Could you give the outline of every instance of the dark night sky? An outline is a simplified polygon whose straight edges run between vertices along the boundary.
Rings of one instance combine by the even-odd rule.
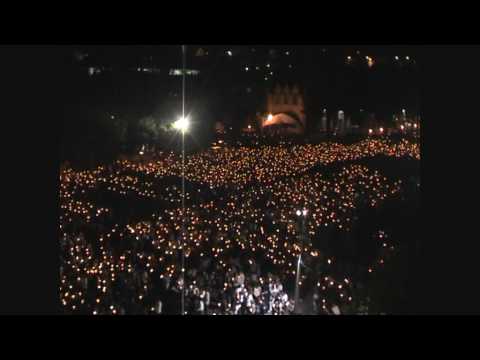
[[[238,102],[251,103],[244,95],[248,87],[252,88],[252,95],[263,97],[267,89],[272,87],[277,83],[297,83],[306,91],[313,102],[326,106],[353,108],[362,105],[368,108],[370,104],[387,103],[394,107],[397,100],[404,101],[402,97],[418,90],[418,64],[416,58],[418,47],[396,46],[334,46],[330,45],[300,46],[279,45],[267,46],[250,45],[246,46],[232,45],[188,45],[187,68],[198,69],[201,75],[188,81],[191,91],[208,92],[212,90],[211,96],[220,95],[228,103]],[[72,74],[72,87],[80,92],[101,94],[102,82],[111,85],[103,96],[124,92],[127,99],[144,92],[143,97],[148,98],[150,94],[160,91],[157,96],[161,97],[162,90],[167,95],[178,90],[179,80],[168,76],[168,70],[181,66],[181,53],[180,46],[167,45],[117,46],[95,46],[70,47],[68,57]],[[158,68],[161,74],[156,76],[140,74],[126,76],[127,71],[143,66]],[[111,69],[111,74],[89,78],[86,74],[88,66],[102,66]],[[200,46],[209,52],[208,56],[200,57],[195,56],[196,51]],[[372,68],[368,68],[365,56],[374,57],[375,64]],[[352,64],[346,65],[347,56],[352,56]],[[233,52],[233,57],[225,55],[227,49]],[[400,56],[400,61],[393,61],[396,55]],[[265,64],[271,64],[271,68],[266,69]],[[88,54],[83,60],[81,54]],[[405,60],[406,55],[410,57],[410,61]],[[244,71],[247,65],[250,72]]]

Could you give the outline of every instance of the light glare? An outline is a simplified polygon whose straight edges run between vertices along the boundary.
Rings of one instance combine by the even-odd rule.
[[[182,117],[173,123],[173,127],[177,130],[184,132],[188,130],[190,123],[188,118],[186,117]]]

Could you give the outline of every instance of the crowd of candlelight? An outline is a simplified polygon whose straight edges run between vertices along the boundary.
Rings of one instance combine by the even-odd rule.
[[[77,171],[67,167],[60,171],[60,217],[59,234],[61,251],[60,288],[61,303],[67,313],[92,314],[165,314],[172,298],[176,304],[180,291],[185,290],[186,314],[290,314],[295,306],[291,293],[295,278],[298,255],[302,253],[302,274],[299,285],[303,295],[310,294],[312,301],[301,305],[316,314],[331,314],[334,307],[343,313],[351,311],[360,299],[355,299],[355,279],[370,275],[384,265],[394,247],[388,240],[388,235],[381,231],[375,234],[379,241],[380,259],[350,275],[322,244],[322,235],[328,229],[348,234],[354,226],[358,208],[378,208],[388,198],[398,196],[402,191],[402,182],[389,179],[363,165],[346,163],[332,173],[308,172],[313,166],[377,156],[420,158],[418,145],[405,141],[395,144],[385,140],[367,140],[351,145],[334,144],[223,148],[218,151],[210,150],[186,157],[186,178],[190,183],[185,198],[185,215],[182,211],[180,186],[162,184],[168,177],[178,178],[181,173],[181,159],[173,153],[163,153],[147,162],[123,160],[91,170]],[[103,205],[108,195],[140,202],[147,200],[158,202],[157,211],[150,213],[140,221],[117,216],[117,207]],[[303,227],[295,211],[299,209],[308,209]],[[183,250],[186,268],[181,269],[180,254]],[[185,218],[185,233],[181,232]]]

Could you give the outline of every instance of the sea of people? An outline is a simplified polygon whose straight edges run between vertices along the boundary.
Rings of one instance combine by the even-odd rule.
[[[401,180],[392,181],[363,165],[345,164],[332,173],[308,172],[317,164],[330,164],[376,156],[420,158],[418,145],[404,140],[399,143],[391,143],[387,140],[370,139],[349,146],[336,144],[226,148],[198,153],[186,159],[186,177],[189,182],[185,198],[185,214],[181,207],[182,194],[178,185],[181,162],[175,153],[160,154],[154,161],[118,161],[109,166],[100,166],[93,170],[76,171],[71,168],[63,168],[60,173],[60,214],[59,234],[61,251],[60,284],[61,301],[66,313],[91,314],[160,314],[179,313],[181,296],[184,292],[186,314],[292,314],[296,306],[293,297],[298,259],[301,254],[301,275],[299,284],[302,294],[304,312],[319,314],[354,312],[363,299],[355,299],[355,289],[360,280],[383,267],[394,247],[383,230],[373,234],[378,241],[379,257],[369,266],[354,270],[342,264],[322,242],[322,235],[328,229],[348,233],[354,225],[358,209],[379,207],[384,200],[400,195],[402,188]],[[142,209],[142,201],[153,201],[155,211],[144,215],[141,220],[133,220],[128,211],[120,215],[119,206]],[[306,210],[300,217],[297,210]],[[167,184],[169,178],[176,180]]]

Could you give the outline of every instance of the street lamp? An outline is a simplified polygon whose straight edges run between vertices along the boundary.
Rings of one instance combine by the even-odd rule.
[[[294,305],[295,303],[294,312],[298,314],[299,292],[299,285],[301,278],[300,274],[301,272],[301,257],[303,249],[303,239],[305,236],[305,222],[308,212],[307,208],[302,210],[298,210],[297,209],[296,214],[301,220],[302,228],[301,226],[300,247],[300,251],[298,257],[297,263],[296,278],[295,286]]]
[[[173,124],[174,129],[178,130],[179,131],[183,134],[187,131],[188,131],[190,124],[189,118],[187,117],[183,117],[183,116],[176,121]]]
[[[182,235],[180,240],[181,244],[180,248],[181,250],[181,270],[183,282],[181,293],[181,314],[185,316],[185,289],[186,285],[185,268],[185,249],[184,251],[185,244],[184,239],[186,238],[185,229],[185,140],[184,142],[185,133],[188,129],[190,124],[189,120],[185,115],[185,90],[186,46],[182,44],[182,63],[183,67],[182,76],[182,116],[173,124],[174,128],[182,132]]]

